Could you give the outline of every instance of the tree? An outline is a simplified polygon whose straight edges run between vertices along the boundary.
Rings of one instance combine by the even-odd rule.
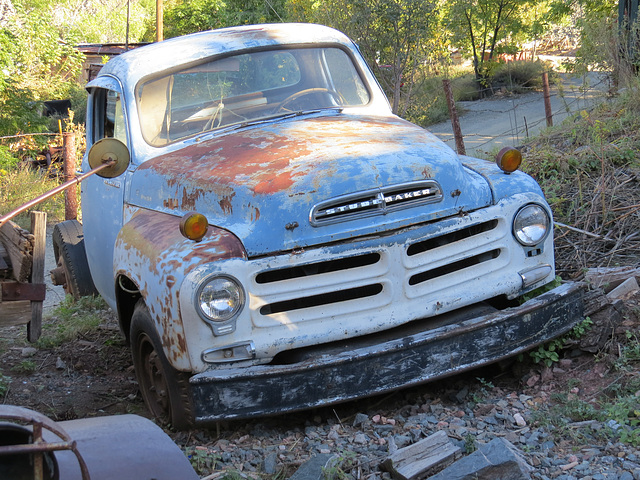
[[[18,132],[38,132],[43,130],[46,122],[39,116],[38,107],[39,101],[66,97],[79,75],[82,63],[82,55],[71,45],[63,40],[52,26],[51,17],[45,13],[25,12],[18,7],[16,14],[4,20],[4,26],[0,28],[0,134],[12,134]]]
[[[498,46],[505,48],[516,34],[526,30],[526,26],[523,21],[523,17],[529,7],[540,2],[537,0],[452,0],[449,4],[449,26],[454,34],[457,41],[467,46],[471,52],[476,80],[481,88],[486,81],[488,74],[488,67],[494,59]]]
[[[316,14],[319,23],[325,23],[344,32],[356,41],[387,93],[392,97],[392,112],[402,114],[409,98],[416,73],[436,50],[432,40],[436,37],[437,19],[438,11],[435,0],[365,0],[354,2],[343,0],[326,0]],[[405,106],[401,110],[402,99]]]
[[[275,23],[287,21],[288,8],[285,0],[193,0],[189,1],[175,0],[165,5],[165,34],[167,38],[210,29],[239,25],[266,23]]]

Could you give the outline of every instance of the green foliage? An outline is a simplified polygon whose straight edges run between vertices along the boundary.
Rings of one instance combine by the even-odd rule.
[[[166,5],[164,13],[165,23],[164,36],[169,38],[195,32],[218,28],[226,26],[223,19],[224,3],[220,0],[194,0],[189,2],[174,2]]]
[[[516,93],[525,93],[534,89],[542,89],[542,74],[546,71],[550,70],[549,66],[543,62],[539,61],[519,61],[502,63],[498,63],[492,71],[491,79],[489,79],[492,89],[506,88],[508,91]]]
[[[560,340],[556,339],[543,345],[540,345],[537,350],[534,350],[529,353],[530,357],[534,360],[535,363],[544,363],[547,367],[551,367],[555,363],[559,362],[559,356],[558,352],[562,349],[564,343]]]
[[[349,473],[354,468],[357,466],[358,461],[356,452],[351,451],[342,451],[338,457],[327,467],[322,469],[324,480],[348,480],[352,478]]]
[[[464,438],[464,450],[466,454],[470,454],[476,451],[477,450],[477,446],[474,435],[470,433],[467,433]]]
[[[13,155],[8,147],[0,145],[0,178],[9,174],[8,170],[16,168],[19,159]]]
[[[200,475],[204,475],[214,470],[220,459],[220,455],[214,450],[204,446],[196,446],[194,447],[187,447],[184,452],[196,472]]]
[[[30,360],[24,360],[21,362],[15,367],[14,368],[15,371],[22,374],[29,375],[33,373],[37,370],[37,365],[34,361]]]
[[[406,107],[409,103],[409,99],[412,87],[418,80],[423,67],[431,61],[448,55],[438,27],[440,14],[435,0],[394,0],[390,1],[376,0],[364,0],[360,2],[353,2],[345,0],[325,0],[323,9],[317,12],[317,21],[334,27],[346,33],[356,42],[385,90],[391,98],[393,111],[402,115],[401,102]]]
[[[448,21],[447,27],[451,30],[455,44],[463,47],[468,55],[472,59],[478,90],[483,91],[489,86],[489,77],[493,76],[496,68],[497,55],[501,53],[514,53],[520,50],[523,43],[544,33],[549,28],[549,20],[562,16],[545,0],[455,0],[447,2],[448,10],[446,17]],[[522,85],[526,84],[521,80],[513,82]]]
[[[172,2],[167,4],[164,9],[165,29],[165,37],[169,38],[190,33],[229,26],[266,23],[275,23],[287,21],[289,11],[295,11],[298,17],[306,17],[305,10],[310,8],[299,3],[292,6],[294,10],[290,10],[287,0],[271,0],[267,2],[259,0],[194,0],[187,2]]]
[[[8,393],[10,384],[12,379],[1,372],[0,373],[0,398],[3,398]]]
[[[0,30],[0,136],[22,133],[34,133],[46,131],[48,120],[41,116],[41,101],[66,97],[80,72],[82,55],[59,35],[52,26],[52,17],[46,12],[30,12],[18,9],[16,16],[8,17],[4,25]]]
[[[559,353],[569,344],[575,340],[579,339],[592,328],[593,323],[589,317],[585,317],[582,321],[575,325],[571,331],[563,336],[552,340],[551,341],[539,346],[538,349],[530,351],[529,354],[535,363],[544,363],[548,368],[559,361]]]
[[[67,295],[66,299],[54,310],[53,317],[56,322],[44,324],[41,338],[37,341],[37,346],[41,348],[52,348],[74,339],[78,336],[86,333],[97,328],[101,322],[101,317],[95,312],[107,308],[104,300],[100,297],[82,297],[76,301],[71,296]]]

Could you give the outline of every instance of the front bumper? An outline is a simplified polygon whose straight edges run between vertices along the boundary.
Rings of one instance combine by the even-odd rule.
[[[267,365],[209,371],[193,376],[190,380],[193,395],[196,423],[205,423],[218,420],[280,413],[336,403],[390,391],[430,381],[503,359],[534,347],[566,332],[582,319],[583,307],[582,299],[583,285],[568,282],[519,306],[500,311],[477,306],[459,310],[442,316],[434,326],[432,317],[427,330],[419,321],[391,332],[383,332],[361,339],[358,345],[345,343],[340,348],[318,352],[299,362],[283,365]]]

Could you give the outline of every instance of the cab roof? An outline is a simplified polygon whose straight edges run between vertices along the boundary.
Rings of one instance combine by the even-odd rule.
[[[170,39],[128,51],[109,61],[101,70],[98,77],[109,75],[114,76],[130,84],[136,84],[140,79],[171,68],[178,65],[186,64],[217,55],[248,49],[285,45],[314,45],[326,43],[339,43],[353,50],[354,44],[346,35],[329,27],[313,24],[288,24],[268,24],[232,27],[196,33]],[[86,87],[92,87],[92,81]]]

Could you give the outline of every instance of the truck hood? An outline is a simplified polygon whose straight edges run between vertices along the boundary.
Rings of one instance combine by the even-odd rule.
[[[128,204],[178,215],[193,211],[206,215],[210,224],[229,230],[242,241],[250,257],[314,246],[408,226],[480,208],[493,202],[489,185],[480,175],[462,166],[458,157],[449,147],[425,130],[396,117],[349,116],[337,114],[331,116],[315,115],[240,129],[203,141],[195,141],[181,149],[144,162],[132,175],[128,192]],[[311,212],[319,203],[326,206],[322,214],[346,213],[346,215],[328,216],[322,221],[310,220]],[[372,193],[378,192],[379,202],[367,200]],[[402,201],[388,208],[392,195]]]

